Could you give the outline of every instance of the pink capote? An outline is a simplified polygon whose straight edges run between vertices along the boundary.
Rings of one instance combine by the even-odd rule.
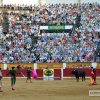
[[[31,70],[33,79],[36,80],[37,78],[37,72],[35,70]]]

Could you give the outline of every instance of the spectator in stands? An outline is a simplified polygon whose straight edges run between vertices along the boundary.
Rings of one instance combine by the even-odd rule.
[[[19,65],[18,64],[17,69],[21,69],[23,68]]]

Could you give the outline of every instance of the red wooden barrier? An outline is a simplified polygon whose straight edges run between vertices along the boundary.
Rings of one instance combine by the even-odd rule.
[[[38,69],[36,71],[38,75],[38,80],[43,80],[43,69]],[[23,73],[23,75],[22,74],[16,74],[16,77],[24,77],[25,76],[26,77],[27,76],[26,70],[16,70],[17,72],[22,72]],[[9,70],[2,70],[3,77],[7,77],[6,75],[9,72]],[[10,77],[10,75],[7,76]],[[25,75],[23,76],[23,75]]]
[[[61,80],[61,69],[54,69],[54,80]]]
[[[38,76],[38,80],[43,80],[43,69],[37,69],[36,71]]]
[[[70,72],[76,68],[67,68],[65,69],[63,69],[63,77],[70,77],[75,75],[70,74],[72,73]],[[54,69],[54,80],[61,80],[61,69]],[[43,76],[44,72],[43,74],[43,69],[37,69],[36,71],[38,75],[38,80],[43,80]],[[91,69],[85,68],[77,68],[75,69],[80,70],[84,70],[86,74],[86,77],[89,77],[90,75]],[[10,71],[8,70],[2,70],[3,77],[6,77],[6,74]],[[21,72],[26,76],[27,76],[26,73],[27,75],[26,70],[17,70],[17,72]],[[100,77],[100,69],[96,69],[97,76]],[[16,77],[23,77],[22,74],[16,74]],[[7,76],[10,77],[10,76],[11,75]]]
[[[2,70],[3,77],[7,77],[6,74],[10,71],[8,70]],[[26,73],[27,75],[26,70],[15,70],[18,72],[22,72],[24,75],[25,76],[27,76]],[[24,76],[22,74],[16,74],[16,77],[22,77]],[[10,77],[10,75],[7,76]]]
[[[65,68],[67,69],[63,69],[63,77],[68,77],[75,76],[71,74],[72,70],[76,70],[74,69],[79,70],[84,70],[86,74],[86,77],[89,77],[91,72],[91,69],[85,68]],[[96,69],[96,72],[97,76],[100,76],[100,69]]]

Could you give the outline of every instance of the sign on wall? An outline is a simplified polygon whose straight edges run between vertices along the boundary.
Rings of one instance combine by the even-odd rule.
[[[73,25],[67,25],[65,26],[40,26],[40,30],[57,30],[55,29],[59,30],[70,29],[74,28],[73,27]]]
[[[48,30],[52,30],[59,29],[65,29],[65,26],[48,26]]]
[[[54,69],[44,69],[43,72],[44,75],[43,76],[44,80],[54,80]]]

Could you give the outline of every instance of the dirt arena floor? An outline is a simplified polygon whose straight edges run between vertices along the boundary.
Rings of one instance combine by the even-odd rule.
[[[37,81],[31,80],[34,82],[32,83],[26,83],[25,80],[27,79],[17,79],[17,81],[15,87],[15,91],[11,90],[10,83],[10,79],[2,79],[3,83],[2,81],[3,88],[3,92],[0,92],[0,100],[100,100],[100,96],[98,97],[90,97],[89,94],[89,90],[100,90],[100,79],[97,80],[98,84],[99,85],[93,86],[88,86],[89,81],[88,79],[84,82],[83,83],[80,79],[80,82],[76,82],[76,80],[74,79],[69,79],[61,81],[45,81],[35,80]]]

